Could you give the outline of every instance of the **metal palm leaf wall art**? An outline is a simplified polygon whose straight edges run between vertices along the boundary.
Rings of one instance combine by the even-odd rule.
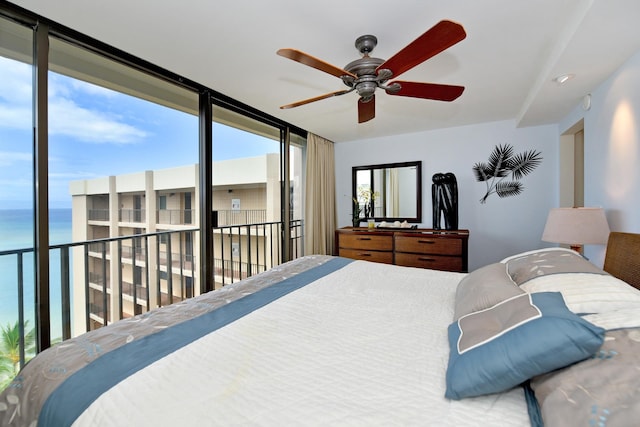
[[[484,204],[489,196],[495,193],[501,198],[519,195],[523,192],[524,187],[520,181],[523,177],[531,173],[542,162],[541,152],[534,150],[530,150],[514,155],[514,147],[508,144],[496,146],[490,155],[488,161],[476,163],[473,167],[473,172],[478,182],[485,182],[487,190],[485,194],[479,201]]]

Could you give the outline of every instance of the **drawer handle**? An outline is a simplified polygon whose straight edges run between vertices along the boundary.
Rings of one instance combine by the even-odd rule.
[[[417,258],[421,261],[426,261],[431,262],[436,261],[436,260],[432,258],[428,258],[421,257]]]
[[[418,244],[419,243],[434,244],[436,242],[433,240],[418,240]]]
[[[359,238],[356,239],[359,240],[368,241],[372,239],[369,237],[361,237]]]
[[[361,255],[359,256],[369,257],[372,255],[369,253],[362,253],[358,255]]]

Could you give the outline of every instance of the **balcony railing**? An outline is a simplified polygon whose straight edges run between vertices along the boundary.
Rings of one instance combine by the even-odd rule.
[[[88,219],[90,220],[101,221],[109,221],[110,216],[109,215],[110,212],[109,209],[89,209],[88,212]]]
[[[141,223],[146,221],[146,211],[143,209],[119,209],[119,222]]]
[[[106,281],[107,287],[109,290],[110,279],[108,275],[107,276],[105,281],[105,277],[102,273],[92,272],[90,270],[89,275],[89,283],[92,284],[99,286],[103,286]]]
[[[199,229],[186,229],[91,240],[50,246],[50,287],[52,294],[50,310],[51,316],[51,336],[66,339],[117,320],[180,301],[198,294],[200,288],[195,253],[199,253],[196,245]],[[281,239],[283,233],[281,222],[214,227],[214,263],[213,278],[216,288],[264,271],[283,262]],[[20,339],[20,366],[25,364],[25,320],[36,319],[32,310],[35,305],[29,292],[29,301],[25,302],[25,290],[32,289],[34,283],[25,283],[25,272],[33,267],[33,248],[0,251],[0,259],[15,259],[7,262],[15,266],[18,320]],[[290,259],[303,255],[302,220],[292,221],[290,228]],[[73,270],[83,273],[83,277],[73,277]],[[77,325],[72,327],[72,310]],[[78,325],[78,319],[83,319],[84,328]]]
[[[217,224],[219,227],[235,225],[257,224],[266,222],[266,209],[255,209],[253,210],[218,210],[214,211],[217,219]],[[159,209],[157,212],[157,224],[186,225],[194,224],[195,218],[192,210],[176,209]]]
[[[121,289],[122,293],[127,296],[132,297],[134,296],[134,288],[135,290],[135,297],[142,302],[146,302],[148,299],[148,294],[147,289],[144,285],[140,284],[135,284],[125,281],[123,281]]]
[[[121,257],[130,260],[134,258],[134,253],[136,261],[144,261],[146,258],[146,249],[143,245],[142,247],[139,241],[137,246],[127,245],[123,244],[121,248]]]
[[[184,225],[190,225],[194,223],[194,212],[196,212],[192,210],[178,209],[159,209],[157,212],[157,224]]]
[[[221,226],[241,225],[263,223],[266,221],[266,210],[261,209],[259,210],[218,210],[214,211],[217,216],[218,226],[223,227]]]

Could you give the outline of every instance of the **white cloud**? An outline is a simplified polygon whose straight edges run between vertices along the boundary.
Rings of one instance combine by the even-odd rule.
[[[25,107],[8,105],[0,103],[0,128],[10,128],[15,129],[28,130],[32,128],[32,111],[31,106]]]
[[[76,180],[89,179],[94,178],[99,176],[98,174],[91,172],[65,172],[61,173],[49,173],[49,179],[69,179]]]
[[[47,84],[48,84],[48,96],[49,100],[61,98],[70,98],[73,94],[70,84],[65,84],[60,76],[55,74],[50,73]]]
[[[86,108],[77,104],[74,100],[74,96],[89,95],[95,97],[109,98],[118,94],[92,84],[76,80],[66,80],[50,73],[49,84],[49,131],[51,135],[69,136],[81,142],[129,144],[138,142],[148,137],[148,132],[138,127],[129,124],[120,116],[95,109]],[[30,65],[0,57],[0,68],[2,75],[0,82],[0,128],[28,130],[32,127],[32,70]]]
[[[98,96],[106,98],[111,98],[115,97],[117,93],[114,91],[97,85],[79,80],[72,80],[71,83],[72,88],[78,91],[80,91],[93,96]]]
[[[0,166],[8,166],[13,164],[16,162],[23,161],[30,162],[32,161],[32,157],[31,153],[19,152],[12,152],[0,151]]]
[[[33,188],[33,181],[23,178],[17,178],[15,179],[0,179],[0,185],[4,188],[16,187],[23,188]],[[9,196],[14,197],[14,193]],[[9,192],[6,193],[9,194]]]
[[[49,100],[49,132],[52,136],[56,134],[70,136],[82,142],[103,143],[116,143],[123,144],[134,143],[146,138],[148,134],[143,130],[130,125],[107,113],[88,109],[80,107],[70,99],[57,98]]]
[[[8,103],[12,106],[26,107],[30,107],[32,100],[32,69],[30,65],[5,58],[0,55],[0,70],[2,70],[2,79],[0,79],[0,99]]]

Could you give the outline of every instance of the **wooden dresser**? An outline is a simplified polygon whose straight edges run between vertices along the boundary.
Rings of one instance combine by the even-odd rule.
[[[398,265],[459,272],[468,272],[468,244],[469,230],[463,230],[447,231],[443,230],[437,231],[429,229],[374,229],[346,227],[335,231],[335,254],[344,257]]]

